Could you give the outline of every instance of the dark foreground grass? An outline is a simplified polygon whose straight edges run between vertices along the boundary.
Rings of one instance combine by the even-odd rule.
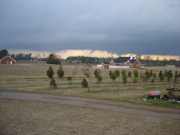
[[[153,100],[148,100],[144,101],[143,99],[144,102],[143,103],[147,105],[161,106],[162,107],[175,108],[180,109],[180,103],[178,103],[174,101],[167,101],[160,99],[157,99]]]

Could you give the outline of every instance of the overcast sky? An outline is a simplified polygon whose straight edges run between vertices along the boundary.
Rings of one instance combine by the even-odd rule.
[[[144,53],[175,54],[180,54],[180,0],[0,0],[0,48],[43,50],[49,50],[51,51],[65,49],[98,49],[118,52],[123,53],[127,52]]]

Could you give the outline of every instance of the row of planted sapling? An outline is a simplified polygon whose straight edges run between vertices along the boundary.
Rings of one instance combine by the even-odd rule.
[[[141,70],[137,69],[125,70],[126,69],[120,70],[107,70],[95,69],[87,67],[86,67],[81,70],[81,74],[83,74],[84,75],[80,77],[81,80],[79,84],[80,85],[83,87],[88,89],[88,92],[90,92],[90,89],[95,82],[96,86],[97,84],[104,83],[110,84],[110,83],[117,87],[119,86],[113,84],[120,84],[120,83],[129,85],[130,83],[134,83],[134,84],[138,83],[145,84],[148,82],[148,83],[161,82],[171,83],[173,79],[177,84],[179,77],[180,79],[180,72],[176,71],[174,72],[171,70],[158,71],[156,70]],[[71,85],[75,79],[75,76],[77,80],[77,78],[75,75],[71,75],[65,76],[66,74],[64,70],[62,65],[59,65],[59,67],[56,72],[57,76],[61,79],[62,82],[66,77],[66,80],[70,83],[67,85]],[[50,87],[53,88],[58,88],[55,77],[55,73],[52,67],[50,66],[46,73],[46,74],[50,80]],[[102,85],[98,87],[103,87]]]

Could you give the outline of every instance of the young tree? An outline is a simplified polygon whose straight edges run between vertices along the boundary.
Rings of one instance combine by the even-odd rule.
[[[56,89],[57,87],[57,86],[56,82],[54,78],[51,78],[50,83],[50,87]]]
[[[88,92],[90,92],[90,91],[87,79],[85,78],[84,77],[81,83],[81,86],[84,88],[88,88]]]
[[[164,81],[164,75],[162,71],[159,71],[159,76],[158,74],[160,81]]]
[[[54,75],[54,72],[52,67],[50,65],[49,68],[46,72],[46,74],[48,77],[48,78],[52,79]]]
[[[85,77],[89,78],[90,76],[90,69],[89,68],[85,68],[84,70],[83,68],[83,73]]]
[[[138,70],[134,70],[133,73],[133,82],[136,83],[138,82],[139,73]]]
[[[116,78],[119,78],[120,76],[120,71],[118,70],[113,71],[115,72]]]
[[[115,81],[117,77],[115,73],[116,72],[110,71],[109,72],[109,76],[112,81]]]
[[[153,70],[150,70],[149,75],[150,79],[153,75]]]
[[[127,82],[127,74],[125,70],[122,70],[121,73],[122,80],[125,85]]]
[[[60,65],[57,71],[58,78],[62,79],[64,76],[64,71],[62,65]]]
[[[150,77],[150,74],[148,70],[146,70],[145,73],[145,81],[148,81]]]
[[[156,73],[153,73],[151,79],[152,84],[154,82],[155,82],[157,76]]]
[[[95,69],[94,74],[95,77],[99,75],[100,70],[99,69]]]
[[[173,76],[173,74],[171,70],[170,69],[167,73],[167,81],[170,82]]]
[[[145,81],[149,81],[149,78],[150,80],[153,74],[153,71],[152,70],[148,71],[150,70],[146,70],[145,73]]]
[[[132,76],[132,72],[130,71],[128,71],[128,77],[131,78]]]
[[[103,79],[101,75],[101,73],[97,78],[98,83],[101,83]]]
[[[102,80],[103,79],[101,75],[101,71],[97,69],[94,71],[94,75],[98,83],[100,83]]]
[[[179,72],[177,71],[175,71],[174,76],[173,87],[176,88],[176,83],[177,83],[180,76]]]
[[[168,72],[166,69],[164,72],[165,78],[167,76]]]
[[[146,81],[145,77],[145,73],[144,72],[140,72],[140,78],[144,83]]]
[[[176,84],[179,77],[179,75],[178,71],[175,71],[174,80],[174,81]]]

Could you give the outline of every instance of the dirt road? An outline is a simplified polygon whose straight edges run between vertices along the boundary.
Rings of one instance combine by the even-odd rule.
[[[150,117],[164,117],[173,119],[180,120],[180,110],[176,109],[163,109],[148,107],[137,105],[130,104],[126,103],[116,103],[108,101],[101,100],[89,99],[77,97],[61,96],[57,96],[45,94],[25,93],[21,92],[11,91],[0,90],[0,99],[23,100],[21,101],[33,101],[44,102],[60,104],[65,105],[69,105],[88,108],[93,108],[107,110],[124,113],[132,115],[138,115]]]

